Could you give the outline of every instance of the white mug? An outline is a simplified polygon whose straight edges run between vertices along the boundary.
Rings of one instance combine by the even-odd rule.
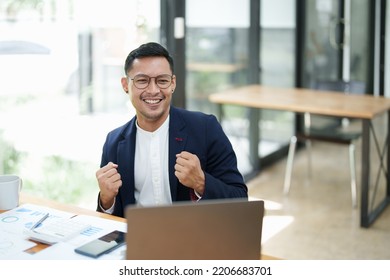
[[[19,206],[19,198],[20,192],[22,188],[22,180],[19,176],[13,175],[0,175],[0,210],[9,210]]]

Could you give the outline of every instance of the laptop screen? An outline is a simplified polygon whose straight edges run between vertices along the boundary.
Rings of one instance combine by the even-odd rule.
[[[238,199],[225,199],[223,200],[209,200],[197,203],[191,202],[180,202],[167,206],[141,207],[129,206],[126,210],[127,227],[126,242],[126,259],[147,260],[200,260],[249,259],[260,259],[262,228],[264,212],[264,200],[250,201]]]

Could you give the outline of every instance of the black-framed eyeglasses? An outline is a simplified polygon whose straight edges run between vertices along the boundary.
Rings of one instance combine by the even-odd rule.
[[[128,78],[133,81],[134,86],[139,89],[144,89],[148,87],[152,78],[156,79],[155,80],[156,85],[161,89],[165,89],[169,87],[172,83],[173,75],[163,74],[164,75],[159,75],[155,77],[151,77],[147,75],[142,74],[138,74],[140,75],[137,75],[132,78]]]

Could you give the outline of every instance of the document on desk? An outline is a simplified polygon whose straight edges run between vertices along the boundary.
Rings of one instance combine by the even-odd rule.
[[[113,230],[127,231],[126,223],[85,215],[76,215],[72,213],[32,204],[25,204],[11,210],[0,214],[0,259],[65,259],[89,259],[75,253],[74,248],[99,237]],[[70,218],[86,222],[92,226],[90,227],[73,238],[66,241],[54,244],[38,252],[31,254],[26,250],[34,247],[36,243],[29,241],[24,232],[32,227],[48,213],[50,214],[44,222],[51,222],[59,219]],[[100,257],[103,259],[123,259],[124,257],[119,249],[107,255]]]
[[[32,204],[24,204],[13,209],[0,214],[0,232],[7,232],[13,234],[22,234],[25,229],[29,229],[40,220],[47,214],[49,213],[49,215],[45,222],[53,221],[59,219],[66,218],[70,218],[76,214],[45,207]]]
[[[32,259],[37,259],[46,260],[50,259],[65,260],[76,260],[80,259],[88,260],[92,260],[92,258],[75,253],[74,249],[106,234],[114,230],[119,230],[125,232],[127,231],[126,224],[122,222],[84,215],[80,215],[74,218],[84,222],[87,222],[92,225],[89,229],[83,232],[76,237],[64,242],[60,242],[49,247],[34,255]],[[120,260],[125,258],[125,254],[126,246],[123,246],[115,250],[98,258],[104,260]]]
[[[9,257],[10,256],[18,254],[23,251],[33,247],[37,244],[28,240],[22,239],[20,237],[10,233],[1,231],[0,236],[0,259],[8,259]]]
[[[23,230],[29,229],[40,220],[48,213],[50,212],[50,220],[53,220],[61,218],[65,218],[73,216],[74,214],[31,204],[26,204],[0,214],[0,259],[7,259],[14,255],[24,251],[37,245],[35,243],[24,238]]]

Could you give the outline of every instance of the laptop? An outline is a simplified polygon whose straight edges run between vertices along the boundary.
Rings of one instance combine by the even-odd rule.
[[[132,260],[241,260],[260,259],[262,230],[264,211],[264,201],[260,200],[252,201],[237,199],[226,199],[222,200],[208,200],[196,203],[190,202],[178,202],[168,206],[139,207],[131,206],[126,208],[125,215],[127,222],[126,247],[126,259]]]

